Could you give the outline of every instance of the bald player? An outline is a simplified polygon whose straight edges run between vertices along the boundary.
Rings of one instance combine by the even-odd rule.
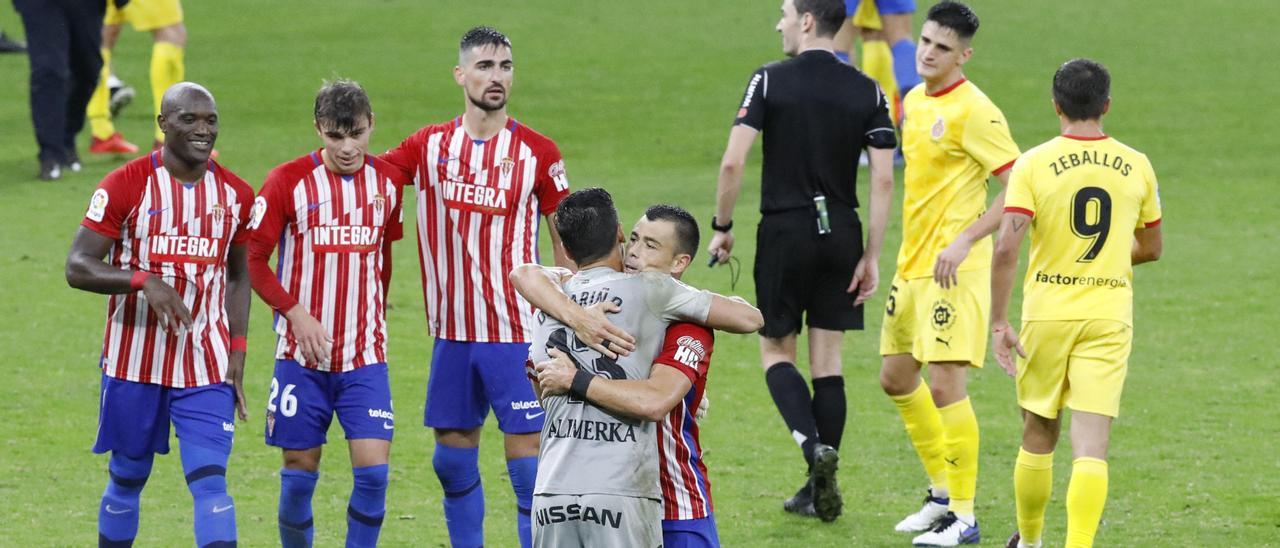
[[[235,428],[235,414],[246,420],[242,382],[251,289],[247,269],[247,225],[254,192],[243,180],[208,158],[218,135],[218,115],[213,95],[195,83],[179,83],[166,91],[157,121],[164,134],[164,147],[112,171],[96,188],[67,258],[65,279],[73,288],[109,295],[101,359],[101,403],[94,453],[110,452],[109,481],[101,500],[99,516],[99,546],[131,546],[138,530],[141,492],[151,472],[155,453],[168,454],[170,423],[177,432],[186,482],[193,498],[195,539],[197,546],[234,546],[237,539],[234,502],[227,492],[225,474]]]

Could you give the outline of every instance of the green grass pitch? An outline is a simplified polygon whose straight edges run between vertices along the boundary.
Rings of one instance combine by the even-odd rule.
[[[1269,2],[1037,2],[974,0],[982,23],[966,73],[1005,111],[1019,146],[1026,149],[1057,134],[1048,87],[1057,64],[1084,55],[1108,64],[1115,80],[1107,131],[1149,155],[1163,184],[1165,251],[1162,261],[1136,269],[1136,338],[1121,418],[1113,431],[1110,495],[1098,537],[1099,546],[1280,546],[1280,418],[1277,407],[1275,272],[1280,263],[1275,177],[1277,77],[1266,60],[1276,47],[1264,22],[1277,14]],[[318,146],[311,124],[311,98],[323,79],[341,75],[362,81],[371,95],[377,118],[372,149],[385,150],[420,126],[459,115],[463,98],[450,77],[458,38],[470,25],[493,24],[513,37],[518,70],[510,109],[514,116],[559,142],[573,187],[604,186],[614,193],[627,226],[650,203],[669,201],[688,207],[704,224],[712,213],[716,168],[749,72],[781,56],[776,1],[495,2],[187,1],[187,77],[211,88],[221,109],[221,161],[258,187],[269,168]],[[55,183],[37,182],[24,56],[0,59],[0,335],[0,546],[86,545],[93,542],[107,458],[90,454],[95,428],[104,298],[68,289],[61,273],[67,248],[96,181],[123,160],[91,157],[82,145],[85,170]],[[832,525],[785,515],[780,504],[803,480],[801,459],[768,398],[753,336],[719,336],[709,386],[712,405],[703,432],[721,538],[729,546],[904,546],[910,538],[892,533],[893,523],[918,505],[926,481],[892,405],[879,390],[877,345],[880,315],[900,236],[900,189],[881,266],[881,290],[868,307],[868,331],[848,335],[843,352],[850,411],[840,473],[846,513]],[[401,427],[394,445],[384,545],[447,545],[438,483],[431,468],[432,436],[420,424],[431,341],[426,331],[412,238],[398,244],[389,318],[392,381]],[[275,544],[279,454],[262,443],[262,422],[272,365],[268,308],[255,297],[247,375],[251,420],[242,424],[228,474],[244,546]],[[1001,542],[1015,528],[1011,475],[1020,427],[1011,381],[990,360],[969,382],[982,430],[978,513],[988,546]],[[192,543],[190,507],[177,456],[160,457],[144,494],[138,546],[172,546]],[[338,545],[343,537],[351,468],[336,426],[314,502],[317,545]],[[514,508],[497,431],[490,425],[481,442],[489,546],[515,546]],[[117,123],[139,145],[150,142],[149,37],[126,29],[115,57],[116,71],[141,93]],[[750,270],[758,186],[758,152],[753,154],[738,212],[738,254],[747,268],[735,292],[753,298]],[[1046,539],[1054,546],[1064,537],[1069,451],[1065,436],[1057,457]],[[728,273],[697,260],[686,280],[696,285],[730,293]],[[20,36],[22,26],[8,4],[0,8],[0,28]]]

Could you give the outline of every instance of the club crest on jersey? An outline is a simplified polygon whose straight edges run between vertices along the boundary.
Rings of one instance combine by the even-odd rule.
[[[213,220],[215,224],[220,224],[224,221],[226,212],[226,208],[221,204],[213,204],[211,208],[211,215]]]
[[[500,163],[500,168],[502,176],[509,176],[513,170],[515,166],[515,162],[512,158],[508,157],[504,157]]]
[[[936,121],[931,128],[931,135],[934,140],[937,140],[942,138],[945,132],[945,127],[944,120],[940,115]]]
[[[375,213],[381,215],[385,206],[386,200],[386,196],[380,194],[376,194],[373,199],[373,208]]]
[[[183,235],[176,236],[164,235],[154,235],[147,238],[149,245],[149,260],[155,262],[189,263],[212,264],[216,263],[221,256],[221,247],[219,239],[199,236]]]
[[[510,209],[512,204],[511,189],[507,189],[473,184],[454,179],[447,179],[441,182],[441,195],[446,206],[453,209],[497,215],[506,215]]]

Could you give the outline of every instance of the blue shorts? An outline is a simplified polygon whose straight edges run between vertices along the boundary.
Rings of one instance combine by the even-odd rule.
[[[277,360],[266,412],[265,438],[268,445],[289,449],[308,449],[324,445],[327,440],[326,434],[335,412],[348,440],[355,439],[382,439],[391,441],[394,430],[394,421],[387,365],[383,363],[366,365],[352,371],[337,373],[309,369],[292,360]]]
[[[529,348],[528,343],[492,343],[464,342],[436,339],[434,345],[424,413],[424,423],[428,428],[470,430],[482,426],[490,408],[495,412],[501,432],[511,434],[541,432],[544,413],[535,395],[525,370]]]
[[[663,548],[716,548],[720,546],[714,515],[709,514],[706,518],[686,520],[662,520]]]
[[[914,0],[874,0],[878,12],[882,15],[890,15],[897,14],[914,13],[916,9]],[[857,10],[860,0],[845,0],[846,10],[846,17],[851,17]]]
[[[169,450],[169,429],[171,421],[178,438],[184,442],[230,453],[235,429],[235,396],[231,385],[220,383],[200,387],[183,389],[117,379],[103,374],[98,430],[93,453],[117,452],[132,458],[140,458],[154,453],[167,454]]]

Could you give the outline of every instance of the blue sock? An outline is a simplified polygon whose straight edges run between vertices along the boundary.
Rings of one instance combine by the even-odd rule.
[[[849,52],[836,50],[834,53],[837,58],[841,61],[846,64],[850,64],[850,56]]]
[[[154,455],[150,454],[144,457],[136,459],[113,452],[109,462],[109,483],[103,494],[99,514],[99,547],[131,547],[138,530],[141,493],[151,471]]]
[[[281,489],[278,510],[278,525],[282,548],[303,548],[312,546],[314,529],[311,501],[319,474],[302,470],[280,469]]]
[[[378,538],[385,513],[385,501],[388,482],[388,464],[382,464],[364,467],[353,468],[354,483],[348,506],[348,530],[346,544],[348,548],[376,547]]]
[[[455,548],[470,548],[483,546],[484,498],[478,464],[478,448],[454,448],[437,443],[433,457],[433,465],[444,492],[443,506],[446,523],[451,543]]]
[[[234,503],[227,493],[226,475],[226,464],[229,456],[227,451],[203,447],[192,443],[180,443],[181,460],[186,480],[194,502],[194,525],[196,545],[202,548],[219,548],[235,546],[237,538]]]
[[[905,97],[906,93],[922,81],[916,71],[916,43],[907,37],[891,45],[894,67],[894,75],[900,90],[900,94]]]
[[[538,462],[538,457],[530,456],[507,461],[509,477],[517,501],[517,523],[518,535],[522,548],[531,548],[531,507]]]

